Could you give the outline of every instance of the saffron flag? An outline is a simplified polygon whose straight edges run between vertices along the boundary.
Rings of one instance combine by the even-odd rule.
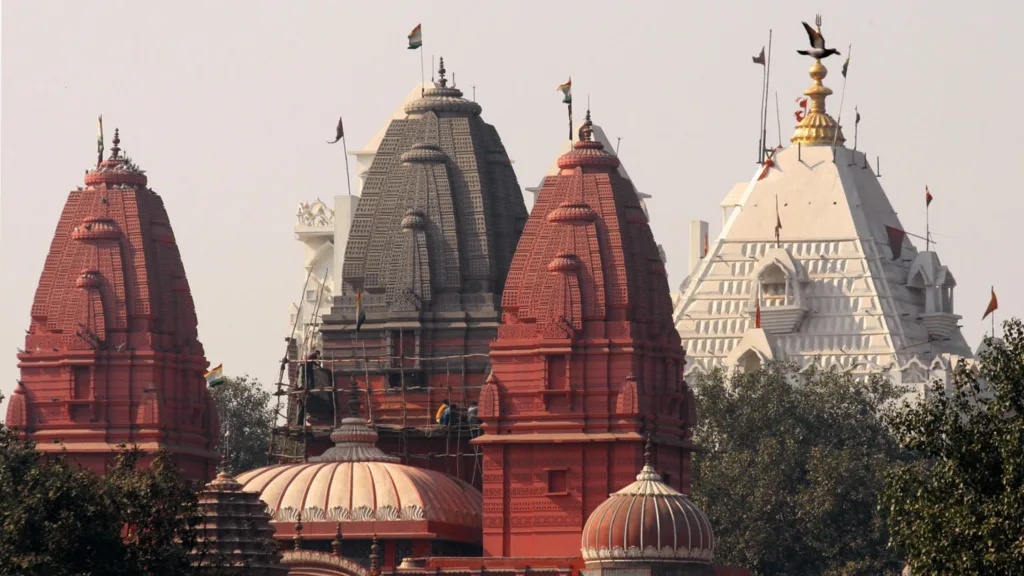
[[[927,185],[926,186],[926,207],[930,206],[930,204],[933,200],[933,196],[931,195]]]
[[[98,158],[97,165],[103,161],[104,143],[103,131],[102,118],[101,114],[98,119],[98,131],[97,142]]]
[[[766,63],[765,50],[763,46],[758,56],[752,57],[753,63],[762,65],[763,67]]]
[[[759,181],[764,179],[767,175],[770,169],[770,168],[774,166],[774,161],[770,155],[769,157],[765,159],[764,164],[762,170],[757,179]]]
[[[755,328],[761,328],[761,309],[759,299],[756,305],[755,318]]]
[[[409,44],[408,49],[419,49],[422,45],[422,35],[421,24],[417,24],[417,26],[409,33],[408,38]]]
[[[847,77],[849,62],[850,64],[850,56],[847,56],[847,57],[842,67],[841,72],[842,76],[845,78]]]
[[[327,143],[332,144],[339,142],[344,137],[343,126],[343,120],[340,116],[336,129],[336,139],[333,141]]]
[[[564,97],[562,102],[570,105],[572,100],[571,91],[571,76],[566,83],[559,86],[558,90],[562,92]]]
[[[226,379],[223,373],[223,365],[221,364],[210,370],[205,373],[205,377],[208,387],[214,387],[224,382]]]
[[[357,317],[356,324],[356,332],[358,333],[363,323],[365,322],[366,318],[365,312],[362,310],[361,301],[361,289],[357,289],[356,304]]]
[[[994,291],[994,287],[992,287],[990,301],[982,318],[983,321],[984,319],[998,309],[998,302],[996,294]]]
[[[706,258],[709,253],[709,241],[708,232],[705,232],[704,239],[704,258],[705,256]]]
[[[901,255],[902,247],[906,235],[905,231],[887,225],[885,226],[889,241],[889,244],[892,252],[893,260],[899,259]]]

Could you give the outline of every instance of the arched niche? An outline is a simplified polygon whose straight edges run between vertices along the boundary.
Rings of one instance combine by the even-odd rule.
[[[751,328],[746,331],[740,341],[726,357],[725,366],[734,371],[743,372],[755,371],[761,368],[768,362],[775,359],[774,337],[763,329]]]
[[[748,314],[755,320],[759,309],[761,318],[761,327],[773,333],[781,334],[796,331],[806,312],[802,297],[803,286],[808,280],[802,267],[785,248],[774,248],[767,251],[754,267],[752,274],[752,288],[748,303]]]

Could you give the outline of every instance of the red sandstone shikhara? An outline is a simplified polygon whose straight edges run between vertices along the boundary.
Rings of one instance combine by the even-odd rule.
[[[671,318],[671,301],[663,262],[633,185],[620,171],[618,158],[593,139],[589,112],[572,149],[558,159],[559,173],[546,179],[525,227],[519,227],[520,194],[509,167],[498,184],[511,210],[490,212],[490,221],[499,231],[492,266],[468,266],[469,282],[439,279],[417,259],[404,293],[353,273],[347,278],[370,284],[368,331],[387,332],[397,317],[414,326],[411,352],[430,343],[441,323],[464,317],[498,333],[489,350],[491,370],[479,394],[480,433],[471,443],[482,453],[482,471],[431,471],[431,462],[386,455],[360,406],[360,396],[370,397],[369,414],[381,399],[365,391],[373,379],[350,377],[350,413],[329,436],[334,445],[319,455],[325,436],[298,459],[240,474],[238,483],[223,473],[202,492],[204,542],[265,574],[376,576],[384,571],[411,576],[493,573],[562,576],[628,571],[663,576],[739,576],[744,572],[712,567],[715,539],[709,521],[689,499],[691,430],[696,422],[693,394],[682,378],[685,356]],[[146,187],[146,175],[120,153],[116,136],[111,156],[86,175],[86,187],[70,194],[37,291],[26,349],[19,357],[23,380],[12,399],[7,420],[48,450],[63,448],[89,468],[101,473],[119,442],[172,450],[187,477],[212,478],[219,421],[202,377],[208,366],[198,339],[193,303],[162,200]],[[427,231],[446,215],[390,203],[380,221],[401,222],[393,248],[429,255]],[[388,170],[428,173],[447,183],[449,153],[435,143],[409,139],[407,151]],[[480,113],[443,84],[409,107],[409,114],[430,125],[436,112]],[[317,388],[336,408],[296,419],[335,418],[341,394],[334,381],[347,370],[331,368]],[[475,289],[459,295],[468,309],[452,316],[452,293],[476,282]],[[259,545],[269,534],[290,548],[281,557]],[[444,438],[428,431],[418,448],[426,448]],[[328,321],[343,325],[349,318],[343,297],[340,314]],[[341,350],[346,327],[326,340]],[[498,150],[497,134],[487,129],[486,145]],[[429,388],[418,401],[433,409]],[[492,150],[491,159],[508,168],[503,156]],[[420,178],[409,193],[414,199],[423,187]],[[493,305],[501,295],[500,326]],[[402,370],[406,350],[400,336]],[[471,484],[482,478],[482,493]]]
[[[148,187],[146,174],[121,153],[116,132],[110,157],[85,175],[85,187],[70,193],[54,235],[31,310],[31,321],[23,352],[18,354],[21,379],[10,401],[6,423],[36,441],[40,452],[64,450],[90,470],[103,474],[120,443],[135,444],[150,452],[163,447],[173,453],[185,476],[211,480],[220,457],[215,450],[219,427],[217,414],[202,377],[208,364],[197,336],[197,319],[188,283],[163,200]]]

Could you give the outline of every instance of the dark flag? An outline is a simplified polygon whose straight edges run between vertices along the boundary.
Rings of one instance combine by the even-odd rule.
[[[987,307],[982,319],[983,320],[988,316],[998,309],[998,302],[995,291],[993,286],[991,292],[990,302]]]
[[[902,251],[902,246],[906,235],[905,231],[887,225],[885,226],[889,241],[894,261],[900,258]]]
[[[850,64],[850,56],[847,56],[847,57],[842,67],[841,72],[842,76],[845,78],[847,77],[849,62]]]
[[[336,129],[336,139],[333,141],[327,143],[332,144],[339,142],[344,136],[343,125],[343,120],[340,116]]]
[[[926,186],[926,207],[930,206],[930,204],[933,200],[933,196],[931,195],[927,185]]]
[[[759,55],[752,57],[753,63],[762,65],[762,66],[766,64],[765,50],[763,46]]]
[[[780,232],[782,228],[781,218],[780,216],[778,204],[778,197],[776,197],[776,204],[777,222],[775,228],[776,244],[779,244],[780,240]]]
[[[855,120],[855,124],[859,124],[859,123],[861,120],[861,115],[860,115],[858,110],[855,107],[855,115],[856,113]]]

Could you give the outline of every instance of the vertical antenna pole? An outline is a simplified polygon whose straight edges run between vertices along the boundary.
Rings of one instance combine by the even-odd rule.
[[[926,201],[926,251],[930,251],[930,206]]]
[[[435,63],[435,55],[432,54],[432,63],[431,67],[432,73],[431,80],[433,83],[435,79],[434,72],[436,68]]]
[[[620,136],[621,137],[617,137],[617,142],[615,150],[615,155],[618,156],[619,154],[619,149],[621,142],[622,137]]]
[[[419,49],[421,57],[421,98],[424,94],[425,89],[424,87],[425,83],[424,62],[423,50],[421,45]],[[433,56],[432,59],[433,61]]]
[[[780,148],[782,147],[781,142],[781,124],[779,108],[778,94],[776,90],[775,96],[776,102],[777,124],[778,147]]]
[[[880,168],[880,156],[876,156],[876,177],[880,178],[881,177]]]
[[[772,43],[772,30],[770,29],[769,34],[768,53],[767,55],[765,75],[764,99],[762,115],[762,121],[761,125],[762,129],[761,139],[763,146],[760,155],[762,165],[763,163],[767,150],[766,127],[767,119],[768,97],[770,82],[770,74]]]

